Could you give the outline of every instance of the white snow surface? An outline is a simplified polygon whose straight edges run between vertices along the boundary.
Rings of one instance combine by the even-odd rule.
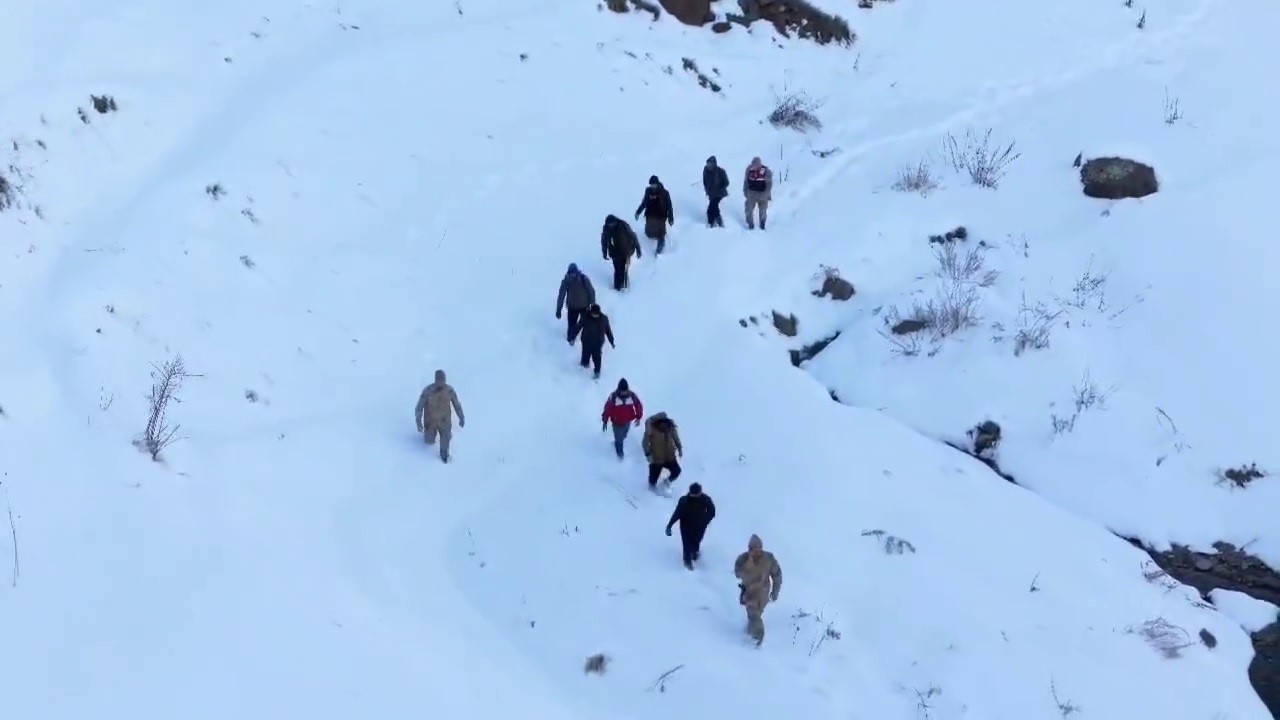
[[[861,38],[853,50],[775,39],[767,26],[721,34],[559,0],[357,3],[19,0],[0,27],[0,119],[18,203],[0,214],[0,462],[1,688],[6,719],[442,718],[1057,718],[1073,706],[1083,718],[1269,718],[1245,677],[1253,648],[1234,619],[1143,578],[1144,555],[1107,529],[1155,543],[1257,537],[1274,558],[1275,484],[1233,492],[1214,485],[1210,465],[1273,461],[1275,349],[1259,325],[1275,268],[1263,217],[1277,142],[1266,126],[1276,91],[1246,70],[1271,66],[1276,8],[1170,0],[1136,30],[1137,10],[1098,0],[1063,4],[900,0],[851,17]],[[1020,298],[1065,293],[1090,256],[1107,276],[1107,300],[1122,316],[1076,311],[1045,350],[1016,357],[978,328],[947,339],[934,357],[892,357],[877,312],[928,284],[931,234],[961,224],[993,245],[988,262],[1004,274],[982,297],[988,320],[1010,321]],[[605,394],[625,375],[651,412],[668,411],[683,431],[685,481],[700,481],[719,506],[694,574],[662,531],[674,501],[647,494],[637,432],[621,465],[596,425]],[[1024,153],[998,191],[971,188],[951,175],[929,198],[891,192],[894,170],[938,149],[943,133],[991,125]],[[651,172],[665,179],[678,213],[668,255],[636,261],[631,292],[615,296],[597,246],[604,214],[629,216]],[[598,384],[581,372],[553,314],[555,288],[569,261],[589,271],[618,336]],[[715,153],[736,188],[750,155],[764,155],[777,181],[768,233],[745,232],[737,193],[724,203],[729,229],[703,229],[699,168]],[[1131,151],[1155,164],[1165,187],[1155,197],[1110,205],[1081,197],[1069,162],[1081,152]],[[785,580],[761,649],[746,644],[731,563],[753,532],[780,558]],[[439,463],[412,428],[411,407],[435,368],[446,368],[467,413],[450,466]],[[182,438],[153,463],[130,444],[145,424],[149,366],[181,353],[192,374],[169,412]],[[802,373],[789,365],[783,339],[742,329],[737,320],[775,308],[798,313],[805,336],[842,328],[844,336]],[[1005,426],[1001,463],[1037,493],[1015,486],[941,443],[986,416]],[[1048,415],[1084,368],[1115,391],[1106,411],[1083,414],[1073,433],[1051,437]],[[783,84],[824,98],[822,131],[804,136],[761,123]],[[838,266],[860,292],[845,305],[808,296],[817,262]],[[1136,631],[1158,617],[1179,627],[1192,644],[1169,660]],[[1167,127],[1160,116],[1165,85],[1182,99],[1187,118]],[[724,87],[713,94],[681,67],[687,56]],[[97,114],[88,94],[112,94],[118,110]],[[594,652],[611,658],[603,676],[582,672]],[[1177,422],[1177,435],[1154,424],[1157,405]],[[1193,641],[1202,627],[1220,640],[1212,651]]]
[[[1256,632],[1280,620],[1280,609],[1275,604],[1252,597],[1245,593],[1222,589],[1216,589],[1209,592],[1210,601],[1224,613],[1238,622],[1245,631],[1251,633]]]

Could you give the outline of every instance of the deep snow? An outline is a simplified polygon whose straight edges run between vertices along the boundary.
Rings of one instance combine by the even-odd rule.
[[[979,413],[934,376],[1037,366],[1045,383],[1065,366],[1048,353],[992,366],[982,337],[951,345],[909,377],[865,342],[839,376],[895,402],[891,381],[936,400],[930,427],[907,406],[847,408],[736,319],[803,292],[817,260],[840,265],[861,293],[832,323],[854,323],[876,297],[898,297],[929,256],[921,235],[1021,208],[1007,219],[1049,218],[1057,235],[1035,237],[1026,282],[1041,283],[1071,237],[1152,211],[1150,201],[1095,221],[1096,206],[1034,199],[1074,197],[1067,165],[1081,142],[1117,136],[1080,118],[1081,93],[1160,53],[1220,52],[1244,12],[1214,5],[1167,8],[1136,36],[1129,11],[1100,2],[1050,8],[993,0],[980,9],[906,0],[858,17],[856,51],[772,41],[766,28],[720,35],[559,2],[415,4],[367,10],[272,0],[180,8],[147,0],[88,6],[68,0],[17,7],[0,35],[0,114],[29,204],[0,213],[8,249],[0,265],[2,498],[13,513],[13,581],[0,588],[0,695],[14,718],[656,717],[1053,718],[1069,703],[1089,717],[1268,717],[1244,676],[1253,650],[1234,619],[1143,579],[1143,554],[1110,534],[1049,475],[1036,486],[1066,511],[912,430],[959,432]],[[601,402],[617,377],[626,376],[652,412],[669,411],[687,443],[685,480],[701,482],[720,507],[696,575],[681,569],[675,542],[660,533],[673,501],[645,494],[636,436],[621,467],[596,427]],[[1032,136],[1016,173],[997,194],[955,187],[925,200],[871,192],[950,127],[1016,119]],[[678,218],[669,255],[637,261],[630,295],[613,296],[596,250],[605,213],[629,214],[653,172],[672,189]],[[568,261],[590,270],[619,338],[598,384],[578,372],[552,313],[555,288]],[[738,230],[736,200],[725,201],[729,230],[703,230],[698,171],[707,154],[718,154],[735,180],[751,154],[765,155],[779,181],[768,234]],[[779,556],[786,580],[763,649],[747,648],[730,565],[753,531]],[[193,374],[171,412],[184,438],[154,464],[130,445],[144,422],[148,367],[179,352]],[[412,431],[411,404],[436,367],[446,368],[468,414],[450,466],[440,465]],[[822,135],[803,141],[759,122],[783,83],[829,98]],[[1159,617],[1180,627],[1188,646],[1168,660],[1132,630]],[[1132,503],[1122,481],[1104,488],[1116,508],[1173,533],[1184,528]],[[685,56],[723,80],[723,96],[699,87],[680,65]],[[581,662],[600,651],[612,659],[605,676],[583,675]],[[115,96],[120,109],[101,116],[88,106],[90,92]],[[1142,238],[1162,267],[1184,249]],[[1085,445],[1050,461],[1088,469]],[[909,542],[912,550],[890,555],[878,530]],[[1135,333],[1111,357],[1137,360]],[[981,52],[936,53],[961,37]],[[1196,641],[1202,627],[1219,639],[1212,651]],[[1175,368],[1141,368],[1149,383]],[[1139,280],[1111,276],[1122,295]],[[841,147],[825,160],[807,150]]]

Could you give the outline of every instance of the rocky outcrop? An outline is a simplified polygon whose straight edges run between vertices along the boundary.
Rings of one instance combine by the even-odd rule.
[[[711,9],[711,0],[658,0],[663,8],[682,23],[695,26],[702,26],[715,20],[715,14]]]
[[[838,16],[828,14],[804,0],[737,0],[742,14],[729,16],[730,20],[747,25],[759,20],[770,22],[782,36],[790,37],[793,32],[799,37],[812,40],[820,44],[836,43],[842,45],[851,45],[856,37],[846,21]]]
[[[1080,178],[1085,195],[1092,198],[1111,199],[1140,198],[1156,193],[1160,187],[1154,170],[1151,166],[1133,160],[1117,157],[1104,157],[1085,161],[1080,168]]]
[[[804,346],[799,349],[794,349],[789,351],[790,359],[793,366],[799,367],[805,362],[815,357],[834,341],[840,337],[841,333],[838,331],[829,336]]]
[[[1207,602],[1211,590],[1222,589],[1236,591],[1280,606],[1280,574],[1260,560],[1229,543],[1219,542],[1214,544],[1215,552],[1209,553],[1192,550],[1184,546],[1174,545],[1168,552],[1153,551],[1135,539],[1125,538],[1131,543],[1147,552],[1156,564],[1173,579],[1196,589]],[[1250,680],[1260,698],[1274,716],[1280,717],[1280,623],[1275,623],[1251,635],[1256,655],[1248,668]]]

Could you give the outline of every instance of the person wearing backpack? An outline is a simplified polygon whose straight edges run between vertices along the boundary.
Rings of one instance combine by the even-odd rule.
[[[768,205],[771,199],[771,193],[773,181],[772,171],[763,164],[760,157],[754,157],[745,172],[743,189],[745,198],[745,219],[749,229],[755,229],[753,211],[758,207],[759,226],[762,231],[766,228]]]
[[[665,247],[665,243],[667,227],[674,224],[673,208],[670,194],[660,182],[655,174],[649,178],[649,182],[641,201],[635,213],[635,220],[639,219],[643,212],[645,219],[645,237],[658,240],[655,254],[661,254]]]
[[[583,273],[579,269],[575,263],[570,263],[559,287],[555,316],[559,320],[562,316],[562,309],[568,308],[568,315],[566,337],[572,342],[574,329],[580,317],[596,300],[596,294],[590,279]]]
[[[719,206],[721,201],[728,196],[729,178],[725,170],[717,164],[716,156],[711,156],[707,160],[703,170],[703,186],[708,199],[707,216],[708,227],[724,227],[724,223]]]
[[[606,217],[601,234],[601,246],[603,258],[612,262],[614,272],[613,281],[614,290],[621,291],[629,286],[629,268],[632,257],[642,257],[639,240],[628,223],[611,214]]]
[[[624,459],[624,442],[632,425],[639,426],[643,417],[643,406],[639,397],[631,391],[627,380],[624,378],[619,380],[616,390],[607,397],[602,414],[602,432],[606,431],[611,423],[613,428],[613,441],[616,454],[619,459]]]

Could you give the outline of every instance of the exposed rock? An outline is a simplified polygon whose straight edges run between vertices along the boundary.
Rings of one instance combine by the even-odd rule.
[[[963,226],[959,226],[941,235],[932,235],[929,239],[930,243],[935,244],[943,244],[967,240],[968,236],[968,230]]]
[[[737,0],[742,11],[743,25],[759,20],[770,22],[782,36],[789,37],[791,32],[804,39],[810,39],[820,44],[836,43],[850,46],[856,38],[845,19],[826,13],[804,0]],[[736,21],[730,16],[729,21]]]
[[[972,452],[975,456],[984,457],[990,456],[997,448],[1002,435],[1001,427],[993,421],[987,420],[970,429],[967,434],[972,443]]]
[[[661,13],[660,8],[650,0],[606,0],[606,7],[613,12],[624,13],[628,13],[633,9],[650,13],[655,22],[660,19]]]
[[[1154,169],[1150,166],[1136,161],[1117,157],[1094,158],[1085,161],[1079,172],[1084,194],[1089,197],[1107,199],[1141,198],[1157,192],[1159,185]]]
[[[1215,636],[1210,631],[1203,627],[1199,632],[1199,637],[1201,641],[1207,648],[1212,649],[1216,647],[1218,642]]]
[[[783,335],[789,337],[795,337],[798,333],[798,320],[794,314],[783,315],[776,311],[772,311],[772,321],[775,328]]]
[[[724,21],[712,23],[711,28],[713,32],[720,34],[730,31],[733,26],[732,22]]]
[[[841,301],[846,301],[853,297],[856,291],[853,285],[847,280],[834,273],[828,272],[824,278],[823,283],[820,289],[816,294],[819,297],[829,297],[834,300]]]
[[[658,0],[663,8],[682,23],[695,26],[702,26],[714,20],[715,14],[710,10],[711,0]]]
[[[1131,543],[1147,552],[1159,567],[1175,580],[1194,588],[1206,599],[1214,589],[1225,589],[1244,593],[1254,598],[1280,605],[1280,574],[1258,559],[1225,542],[1214,543],[1215,553],[1202,553],[1177,544],[1165,552],[1153,551],[1135,539],[1125,538]],[[1280,622],[1252,634],[1255,655],[1249,667],[1250,681],[1263,703],[1276,717],[1280,717]],[[1201,639],[1209,647],[1214,646],[1203,637],[1208,631],[1201,631]]]
[[[793,366],[798,367],[803,363],[815,357],[840,336],[841,332],[837,331],[830,336],[804,346],[797,350],[793,350],[789,351],[791,362]]]
[[[905,335],[927,329],[928,325],[927,321],[916,319],[904,319],[892,326],[891,332],[897,335]]]

